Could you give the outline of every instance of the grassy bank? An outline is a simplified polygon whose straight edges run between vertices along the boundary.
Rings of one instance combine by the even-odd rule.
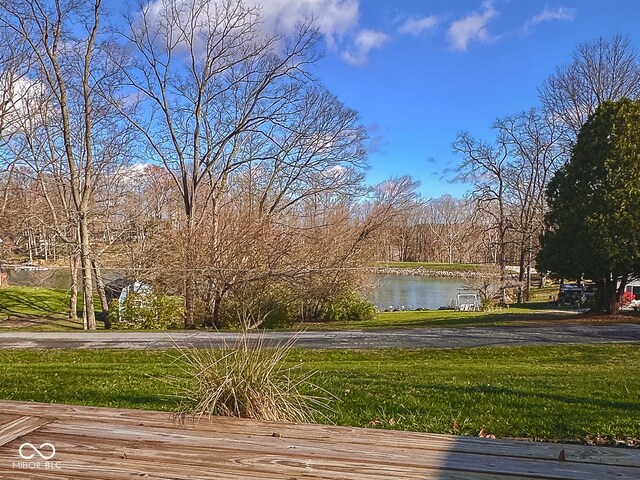
[[[577,319],[577,315],[569,310],[561,311],[548,299],[556,292],[557,287],[548,287],[540,290],[534,289],[531,303],[496,309],[486,312],[461,312],[450,310],[409,311],[401,312],[379,312],[373,320],[306,324],[295,325],[295,329],[303,328],[311,330],[391,329],[398,328],[521,326],[545,324],[556,324]],[[0,290],[0,330],[55,331],[82,331],[82,320],[72,322],[67,317],[69,295],[67,291],[54,289],[10,286]],[[623,321],[638,322],[640,318],[630,313],[627,318],[616,317],[615,322]],[[96,296],[95,304],[97,315],[101,312],[100,304]],[[99,330],[103,329],[103,323],[98,321]],[[586,318],[579,321],[590,321]]]
[[[462,327],[521,326],[553,322],[557,323],[577,317],[574,313],[557,311],[545,311],[539,307],[531,308],[516,307],[514,308],[504,308],[486,312],[462,312],[454,310],[436,310],[393,312],[381,312],[376,315],[375,319],[367,321],[358,321],[304,324],[297,325],[300,328],[307,328],[311,330],[391,329],[396,328]]]
[[[44,331],[65,331],[82,330],[82,320],[72,321],[68,319],[69,297],[69,291],[60,289],[14,286],[8,286],[0,289],[0,327],[21,330]],[[97,315],[101,313],[101,304],[96,296],[94,303]],[[82,309],[83,296],[79,292],[78,305]],[[80,310],[77,315],[83,315]],[[100,328],[103,322],[98,322]]]
[[[14,286],[8,286],[0,289],[0,315],[4,317],[12,316],[16,317],[60,315],[68,309],[69,293],[64,290],[45,288]]]
[[[640,349],[637,345],[607,346],[512,347],[447,350],[294,351],[288,360],[293,363],[304,360],[304,369],[317,370],[314,381],[337,397],[327,421],[343,425],[366,426],[445,433],[477,434],[481,427],[501,437],[517,437],[582,440],[590,436],[638,438],[640,433]],[[176,409],[173,387],[162,379],[172,376],[183,378],[183,374],[173,362],[171,353],[147,351],[0,351],[0,397],[9,399],[167,410]],[[454,420],[460,426],[454,430]]]

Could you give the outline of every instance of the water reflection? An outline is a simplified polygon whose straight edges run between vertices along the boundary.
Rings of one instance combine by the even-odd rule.
[[[374,304],[382,311],[392,306],[399,309],[403,306],[407,309],[425,308],[434,309],[454,303],[458,289],[464,287],[464,280],[460,278],[427,277],[398,275],[380,275],[377,279],[377,286],[369,297]]]
[[[458,289],[464,287],[464,280],[459,278],[426,277],[398,275],[379,275],[376,279],[376,287],[369,297],[372,302],[381,310],[391,307],[399,309],[404,306],[405,309],[414,309],[419,308],[436,309],[442,306],[450,305],[455,300]],[[53,269],[51,270],[8,270],[8,283],[11,285],[66,289],[70,288],[70,276],[67,269]],[[103,273],[106,283],[123,276],[114,271],[104,270]]]

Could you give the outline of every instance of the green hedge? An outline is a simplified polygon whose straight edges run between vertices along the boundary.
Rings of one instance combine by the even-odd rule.
[[[323,314],[323,320],[331,322],[366,321],[374,319],[377,312],[376,307],[367,301],[360,295],[356,292],[351,291],[340,297],[329,302]]]
[[[130,293],[121,306],[117,299],[111,302],[109,312],[113,329],[130,329],[161,330],[183,328],[185,311],[181,297],[177,297],[146,292]]]

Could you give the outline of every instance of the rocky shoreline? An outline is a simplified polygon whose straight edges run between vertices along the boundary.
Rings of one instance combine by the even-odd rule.
[[[471,278],[492,276],[499,277],[499,273],[495,272],[463,271],[430,270],[421,266],[413,268],[376,267],[375,271],[377,274],[386,275],[390,274],[395,275],[415,276],[434,277],[463,278]]]

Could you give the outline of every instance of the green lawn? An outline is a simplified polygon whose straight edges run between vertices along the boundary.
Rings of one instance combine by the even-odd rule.
[[[603,346],[507,347],[443,350],[317,351],[294,351],[288,360],[293,363],[304,361],[303,368],[318,371],[313,380],[337,397],[326,421],[343,425],[366,426],[422,431],[476,435],[481,428],[502,437],[516,437],[583,440],[591,436],[614,438],[640,438],[640,347],[636,345]],[[183,375],[173,361],[173,352],[138,351],[13,351],[0,351],[0,397],[9,399],[167,410],[177,409],[173,386],[162,379],[174,376],[182,379]],[[452,427],[457,419],[459,431]]]
[[[303,328],[311,330],[335,330],[435,327],[472,327],[537,325],[542,321],[559,322],[576,317],[570,311],[560,312],[548,299],[558,287],[548,287],[540,291],[534,289],[534,297],[530,303],[497,309],[489,312],[460,312],[452,310],[439,310],[396,312],[380,312],[375,319],[369,321],[305,324],[295,325],[295,329]],[[0,290],[0,328],[5,327],[12,330],[45,331],[82,331],[82,321],[71,322],[67,317],[69,295],[67,291],[54,289],[10,286]],[[94,301],[97,314],[102,313],[97,296]],[[103,323],[98,320],[98,328],[103,329]],[[79,302],[83,301],[81,294]],[[638,319],[629,318],[633,321]]]
[[[311,330],[340,330],[363,329],[412,328],[435,327],[477,327],[500,326],[524,326],[544,321],[561,321],[576,317],[572,312],[544,311],[544,305],[536,304],[498,309],[488,312],[461,312],[453,310],[437,310],[394,312],[379,312],[374,320],[307,324],[298,324],[297,328],[307,328]]]
[[[63,290],[45,288],[27,287],[9,286],[0,289],[0,315],[5,316],[39,316],[56,315],[65,312],[68,307],[68,303],[69,295],[67,291]]]
[[[4,326],[2,321],[11,322],[11,329],[41,331],[57,331],[82,330],[82,320],[75,322],[68,320],[69,293],[67,290],[46,288],[15,286],[8,286],[0,289],[0,327]],[[101,314],[101,306],[97,296],[94,302],[97,314]],[[78,306],[82,308],[83,295],[79,293]],[[99,326],[102,327],[102,322],[98,322]]]

